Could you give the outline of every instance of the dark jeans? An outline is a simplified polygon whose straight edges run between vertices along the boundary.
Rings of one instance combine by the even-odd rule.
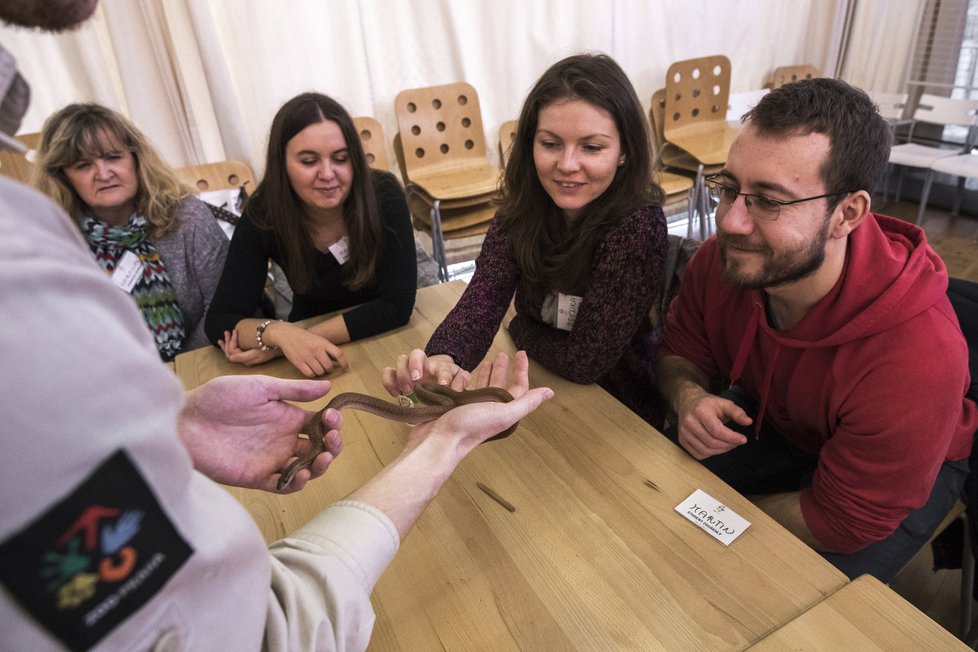
[[[891,535],[855,553],[822,553],[823,557],[852,579],[864,574],[870,574],[887,584],[924,545],[961,495],[968,468],[968,460],[943,463],[927,503],[910,513]],[[742,427],[730,422],[727,426],[745,435],[749,442],[726,453],[702,460],[702,464],[740,493],[748,495],[799,491],[810,486],[819,457],[799,450],[766,425],[762,425],[760,436],[756,437],[752,426]],[[736,403],[752,416],[757,415],[756,404],[740,389],[735,387],[720,394]],[[665,435],[678,445],[678,432],[674,425],[665,430]]]

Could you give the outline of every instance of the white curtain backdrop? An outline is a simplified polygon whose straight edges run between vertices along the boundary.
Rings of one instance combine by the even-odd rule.
[[[334,96],[354,115],[372,115],[382,123],[389,152],[396,129],[393,102],[399,90],[465,80],[478,89],[490,155],[495,156],[499,125],[517,116],[527,89],[549,65],[567,55],[585,50],[607,52],[623,66],[647,108],[653,92],[664,85],[665,72],[672,61],[724,53],[732,61],[732,92],[761,88],[778,65],[813,64],[829,76],[837,69],[849,6],[854,16],[841,77],[873,91],[903,91],[922,0],[568,0],[281,0],[104,0],[94,18],[74,33],[52,35],[0,26],[0,42],[13,53],[33,89],[31,109],[20,129],[25,133],[38,131],[47,115],[73,101],[97,101],[129,115],[174,166],[232,158],[246,161],[260,177],[268,128],[278,106],[300,91],[315,90]]]

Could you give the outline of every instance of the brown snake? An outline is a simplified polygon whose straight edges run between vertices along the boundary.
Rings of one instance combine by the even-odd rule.
[[[459,392],[433,383],[423,382],[415,386],[415,395],[423,405],[411,407],[395,404],[364,394],[353,392],[341,393],[332,398],[327,405],[310,418],[305,428],[312,446],[309,452],[298,457],[283,470],[277,484],[277,489],[281,491],[289,485],[298,471],[311,465],[315,458],[326,449],[322,418],[325,411],[331,408],[336,409],[350,408],[370,413],[388,419],[415,425],[436,419],[455,407],[480,402],[508,402],[513,400],[512,394],[501,388],[489,387]],[[505,430],[491,437],[487,441],[504,438],[511,434],[518,426],[519,421]]]

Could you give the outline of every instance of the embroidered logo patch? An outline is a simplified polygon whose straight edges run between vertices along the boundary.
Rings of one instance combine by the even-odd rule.
[[[24,529],[0,544],[0,580],[28,612],[72,650],[87,650],[154,596],[194,552],[161,509],[155,496],[125,452],[121,450],[114,454],[68,495]]]

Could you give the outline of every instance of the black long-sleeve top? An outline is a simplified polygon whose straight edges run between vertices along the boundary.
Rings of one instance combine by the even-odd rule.
[[[403,325],[409,320],[416,297],[416,253],[409,211],[403,190],[393,174],[374,170],[373,175],[383,225],[382,248],[374,282],[353,292],[342,284],[342,267],[331,253],[317,252],[315,258],[317,284],[309,293],[294,293],[289,321],[296,321],[355,306],[343,315],[351,340],[362,339]],[[248,205],[235,229],[221,277],[207,315],[205,331],[214,344],[243,319],[255,316],[265,284],[269,258],[285,269],[284,260],[271,231],[259,228],[255,223],[255,205]]]

